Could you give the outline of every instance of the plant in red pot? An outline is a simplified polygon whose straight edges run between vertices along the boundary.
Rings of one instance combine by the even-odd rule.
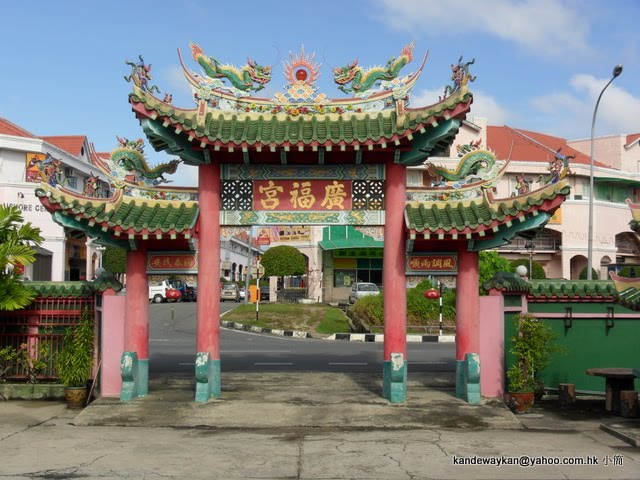
[[[94,323],[93,315],[86,309],[77,325],[68,327],[64,335],[63,346],[56,359],[56,370],[60,380],[65,387],[65,397],[69,408],[81,408],[86,405],[87,393],[87,384],[92,372],[94,348]]]
[[[552,352],[560,350],[554,343],[555,333],[546,325],[530,314],[521,314],[515,319],[516,325],[516,332],[511,339],[511,346],[510,353],[514,355],[515,361],[507,371],[508,385],[507,403],[514,413],[529,413],[533,406],[536,387],[539,383],[538,374],[547,366]]]

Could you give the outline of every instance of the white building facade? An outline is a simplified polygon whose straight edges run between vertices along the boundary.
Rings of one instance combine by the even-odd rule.
[[[101,176],[99,170],[90,164],[90,155],[96,155],[85,136],[48,137],[38,137],[0,117],[0,203],[19,206],[25,222],[30,222],[40,229],[44,240],[37,252],[35,263],[25,267],[24,277],[33,280],[78,280],[92,277],[100,261],[101,250],[91,243],[82,232],[62,227],[55,222],[36,197],[34,191],[43,179],[40,175],[38,165],[48,159],[58,161],[57,172],[58,180],[63,181],[66,188],[82,193],[86,182],[92,175]],[[101,180],[97,184],[103,195],[108,195],[109,184]]]

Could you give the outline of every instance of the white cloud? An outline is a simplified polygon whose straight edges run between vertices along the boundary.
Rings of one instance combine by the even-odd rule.
[[[490,125],[503,125],[507,123],[512,116],[508,110],[499,104],[497,100],[489,95],[477,90],[473,90],[473,101],[470,114],[468,118],[470,121],[474,117],[479,117],[486,118]],[[431,105],[438,102],[440,97],[443,93],[444,87],[438,90],[432,90],[426,89],[412,95],[410,107],[419,107]]]
[[[548,126],[548,131],[553,131],[557,135],[564,136],[568,138],[585,138],[590,135],[594,109],[599,95],[610,78],[599,79],[591,75],[579,74],[572,77],[570,84],[572,91],[552,94],[536,97],[531,100],[532,109],[546,115]],[[617,86],[614,80],[601,97],[596,119],[595,134],[597,136],[621,133],[636,133],[640,131],[640,98]]]
[[[441,0],[377,0],[384,10],[379,18],[384,23],[395,29],[415,33],[466,36],[481,34],[487,34],[522,46],[541,57],[563,57],[570,53],[574,54],[586,51],[588,28],[588,22],[577,4],[575,6],[559,0],[526,0],[522,1],[508,0],[457,0],[453,2],[445,2]]]
[[[163,77],[167,88],[161,88],[163,92],[172,92],[174,105],[186,106],[193,103],[192,100],[193,97],[190,85],[184,75],[182,67],[178,65],[174,65],[165,69],[163,72]]]

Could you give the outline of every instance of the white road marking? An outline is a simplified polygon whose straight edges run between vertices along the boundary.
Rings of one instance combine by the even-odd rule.
[[[290,353],[293,351],[289,350],[221,350],[221,354],[243,353]]]
[[[422,362],[418,361],[414,362],[410,361],[407,363],[416,365],[419,364],[429,365],[438,364],[446,364],[449,362],[441,361],[426,361]]]

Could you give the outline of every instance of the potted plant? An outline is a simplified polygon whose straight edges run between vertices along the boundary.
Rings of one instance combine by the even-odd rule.
[[[85,405],[87,397],[87,383],[91,375],[93,366],[94,340],[94,329],[93,318],[89,311],[85,309],[77,325],[68,327],[65,333],[62,350],[58,354],[56,361],[56,370],[61,382],[65,387],[65,396],[69,408],[81,408]]]
[[[551,353],[560,350],[553,342],[556,336],[549,326],[544,324],[530,314],[521,314],[515,319],[516,325],[516,332],[511,339],[511,346],[510,353],[514,355],[515,361],[507,371],[508,385],[507,405],[516,413],[528,413],[533,406],[536,387],[540,383],[537,376],[548,364]]]

